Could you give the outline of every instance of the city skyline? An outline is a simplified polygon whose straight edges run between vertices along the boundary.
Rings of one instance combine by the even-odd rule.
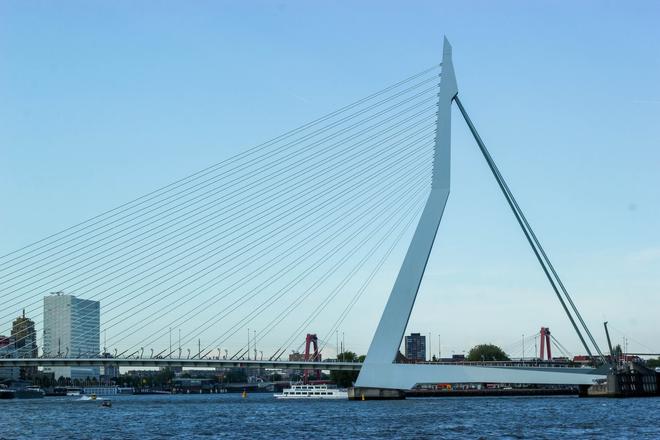
[[[46,358],[71,357],[113,357],[112,347],[103,346],[102,351],[99,341],[98,350],[86,351],[78,350],[79,355],[68,354],[64,350],[70,351],[67,341],[75,341],[72,345],[81,346],[79,339],[90,334],[92,339],[100,338],[100,330],[94,327],[92,332],[86,331],[79,332],[79,337],[68,338],[65,342],[59,341],[59,353],[48,352],[43,337],[41,345],[37,345],[37,335],[46,333],[46,324],[50,327],[67,326],[69,321],[78,323],[86,318],[82,313],[95,315],[100,304],[94,301],[77,300],[82,303],[77,307],[79,316],[72,319],[68,315],[49,312],[51,317],[50,322],[44,324],[41,332],[37,331],[33,320],[24,313],[13,320],[10,336],[0,335],[7,357],[36,358],[41,356]],[[408,335],[404,335],[401,346],[401,354],[411,361],[443,360],[462,359],[472,347],[464,347],[458,350],[441,349],[441,334],[435,335],[431,333],[423,334],[414,331]],[[523,340],[502,348],[506,354],[510,355],[522,347],[519,358],[524,359],[544,359],[543,348],[539,349],[542,337],[547,328],[541,328],[540,332],[532,335],[523,335]],[[263,359],[263,351],[258,350],[252,341],[250,349],[243,354],[243,358],[256,360],[252,353],[259,351]],[[554,358],[567,359],[567,353],[557,343],[553,343],[555,353]],[[288,356],[289,360],[300,361],[304,354],[300,351],[291,351]],[[171,357],[175,358],[184,356],[183,352],[176,354],[180,347],[174,339]],[[227,358],[229,350],[221,351],[209,358]],[[50,294],[76,300],[75,296],[60,292],[55,292]],[[615,342],[625,354],[629,341],[624,339],[623,344]],[[336,347],[344,347],[346,334],[342,334],[342,340]],[[432,341],[435,336],[438,342],[435,346]],[[345,347],[345,351],[351,351],[350,347]],[[139,356],[146,355],[143,350]],[[252,331],[256,338],[256,329]],[[92,310],[88,310],[91,305]]]

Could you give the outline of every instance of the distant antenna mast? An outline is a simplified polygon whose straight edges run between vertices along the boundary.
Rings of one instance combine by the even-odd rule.
[[[610,336],[608,329],[608,321],[605,321],[604,323],[604,327],[606,335],[608,346],[610,353],[612,359],[614,360],[615,357],[614,352],[611,341]]]

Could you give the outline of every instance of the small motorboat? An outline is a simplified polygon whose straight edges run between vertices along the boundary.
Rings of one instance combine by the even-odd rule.
[[[4,388],[0,388],[0,399],[12,399],[16,397],[16,393],[15,390]]]
[[[45,396],[45,391],[40,388],[41,387],[35,386],[29,386],[24,388],[16,390],[16,397],[21,399],[42,398]]]

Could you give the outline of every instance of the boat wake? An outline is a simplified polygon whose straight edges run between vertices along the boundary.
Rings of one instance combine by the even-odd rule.
[[[100,397],[93,397],[87,396],[83,396],[78,399],[75,400],[80,401],[99,401],[110,400]]]

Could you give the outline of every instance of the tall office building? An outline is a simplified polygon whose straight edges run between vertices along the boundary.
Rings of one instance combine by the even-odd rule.
[[[426,338],[419,333],[411,333],[411,336],[405,336],[405,355],[408,360],[413,361],[426,361]]]
[[[44,297],[44,357],[63,357],[76,358],[97,357],[100,352],[100,305],[98,301],[79,299],[72,295],[67,295],[60,292]],[[53,367],[43,369],[47,372],[53,372],[56,380],[60,377],[75,379],[99,378],[99,368],[67,367]]]
[[[11,335],[14,341],[14,347],[16,351],[16,357],[21,358],[34,358],[38,357],[38,351],[37,346],[35,326],[33,321],[25,316],[25,310],[23,310],[23,314],[14,320],[12,326]],[[20,372],[21,377],[25,379],[33,377],[37,371],[37,367],[21,367]]]

